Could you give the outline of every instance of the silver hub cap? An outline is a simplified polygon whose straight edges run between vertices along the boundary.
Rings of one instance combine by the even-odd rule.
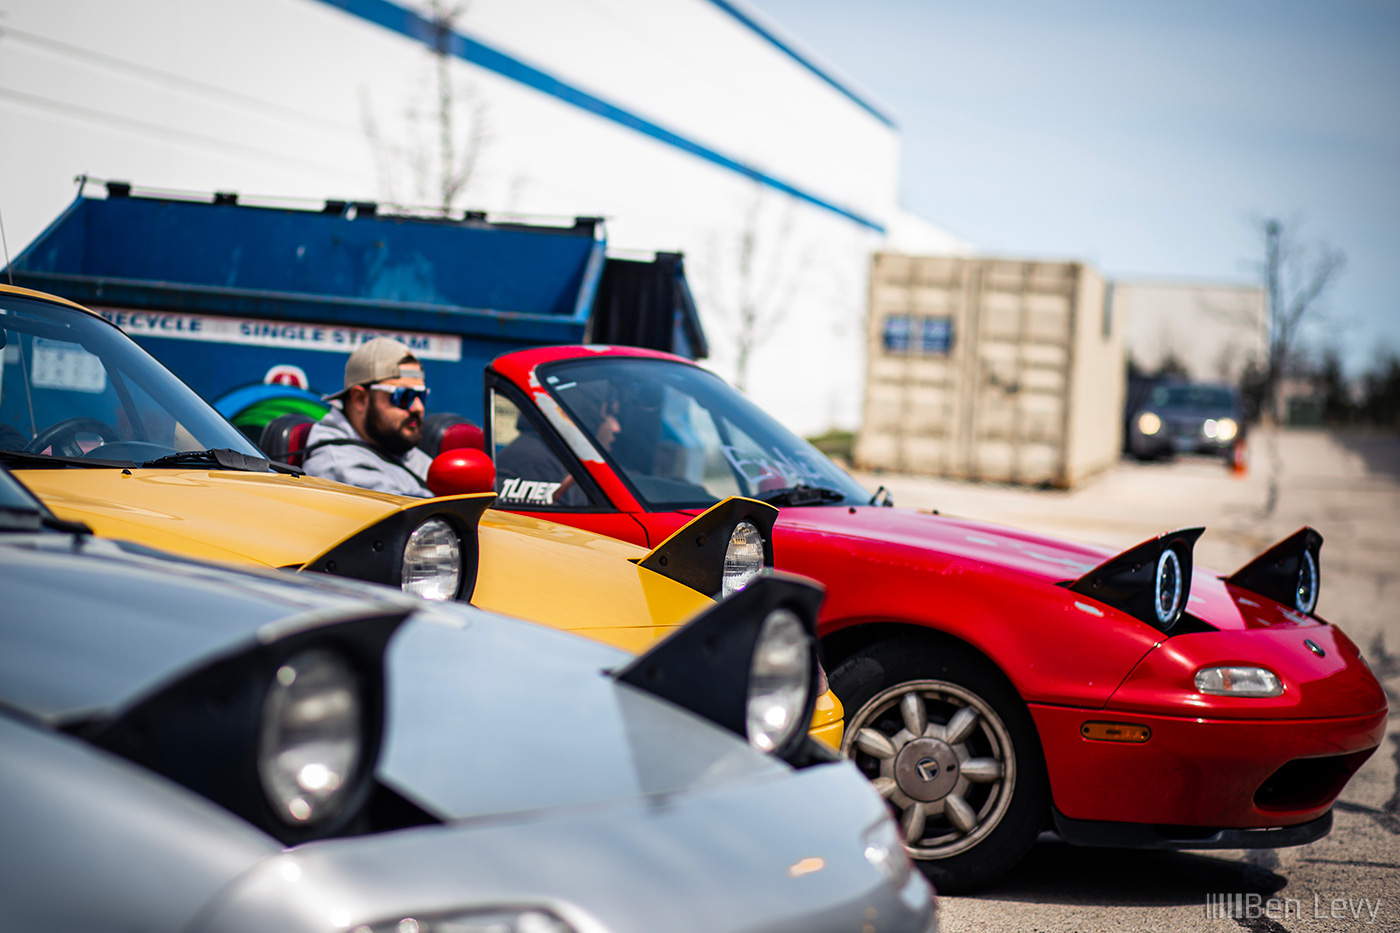
[[[905,682],[879,693],[850,718],[843,743],[843,753],[857,762],[898,815],[910,856],[922,859],[946,858],[975,846],[997,826],[1008,808],[1015,784],[1015,757],[1008,731],[996,712],[976,694],[951,683],[930,680]]]

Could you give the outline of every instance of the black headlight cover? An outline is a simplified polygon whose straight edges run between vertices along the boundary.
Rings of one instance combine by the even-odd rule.
[[[461,545],[462,559],[461,583],[454,599],[469,601],[474,591],[479,562],[478,523],[483,512],[495,502],[495,493],[478,494],[426,500],[422,503],[404,508],[353,534],[298,569],[302,571],[322,572],[397,587],[401,586],[404,549],[412,532],[430,518],[439,518],[447,522],[457,534]]]
[[[1184,612],[1191,586],[1193,544],[1206,531],[1202,526],[1169,532],[1135,546],[1108,560],[1068,585],[1069,589],[1126,613],[1164,632],[1170,631]],[[1155,607],[1158,565],[1167,550],[1173,551],[1179,565],[1181,593],[1176,611],[1167,619],[1159,618]]]
[[[373,776],[382,742],[385,692],[384,655],[388,639],[415,608],[405,599],[392,602],[359,603],[350,610],[306,612],[263,627],[252,646],[201,666],[138,702],[109,721],[85,724],[78,733],[88,741],[176,781],[238,815],[288,845],[337,834],[363,812],[375,787]],[[333,652],[350,664],[362,686],[361,709],[363,747],[343,806],[324,820],[308,826],[293,826],[278,818],[264,792],[258,766],[264,700],[280,666],[291,657],[310,648]]]
[[[615,679],[679,705],[747,739],[747,709],[749,680],[756,644],[765,620],[774,610],[787,609],[796,614],[811,645],[808,696],[800,717],[802,725],[785,744],[771,753],[797,766],[835,758],[818,752],[807,733],[817,695],[819,657],[815,623],[825,591],[805,578],[779,572],[765,572],[743,589],[699,615],[612,675]]]
[[[668,577],[708,596],[716,597],[721,592],[725,557],[731,536],[740,522],[748,521],[758,529],[763,539],[764,567],[773,567],[772,531],[779,513],[777,508],[758,500],[735,496],[721,501],[676,531],[641,559],[640,566]]]
[[[1320,587],[1320,549],[1324,540],[1318,531],[1309,526],[1305,526],[1286,539],[1277,543],[1227,578],[1226,583],[1259,594],[1298,611],[1311,614],[1315,608]],[[1304,598],[1304,588],[1308,589],[1308,597]],[[1310,572],[1313,579],[1306,580]]]

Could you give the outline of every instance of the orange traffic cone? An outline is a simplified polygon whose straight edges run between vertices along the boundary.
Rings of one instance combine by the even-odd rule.
[[[1247,451],[1245,438],[1242,436],[1237,438],[1232,448],[1229,467],[1233,476],[1244,476],[1247,471]]]

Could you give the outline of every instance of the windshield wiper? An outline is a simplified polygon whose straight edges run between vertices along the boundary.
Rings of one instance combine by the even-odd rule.
[[[183,451],[146,461],[140,465],[144,468],[179,466],[196,466],[211,465],[221,469],[254,472],[267,472],[271,471],[300,473],[305,472],[296,467],[273,462],[265,458],[247,455],[231,449],[220,448],[197,451]]]
[[[844,501],[846,495],[838,490],[817,486],[800,485],[763,492],[756,495],[757,499],[776,506],[795,506]]]

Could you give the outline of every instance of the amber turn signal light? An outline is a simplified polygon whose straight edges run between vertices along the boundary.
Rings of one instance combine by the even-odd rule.
[[[1108,722],[1086,722],[1081,727],[1081,734],[1084,738],[1092,740],[1134,743],[1147,742],[1151,735],[1150,729],[1142,725]]]

